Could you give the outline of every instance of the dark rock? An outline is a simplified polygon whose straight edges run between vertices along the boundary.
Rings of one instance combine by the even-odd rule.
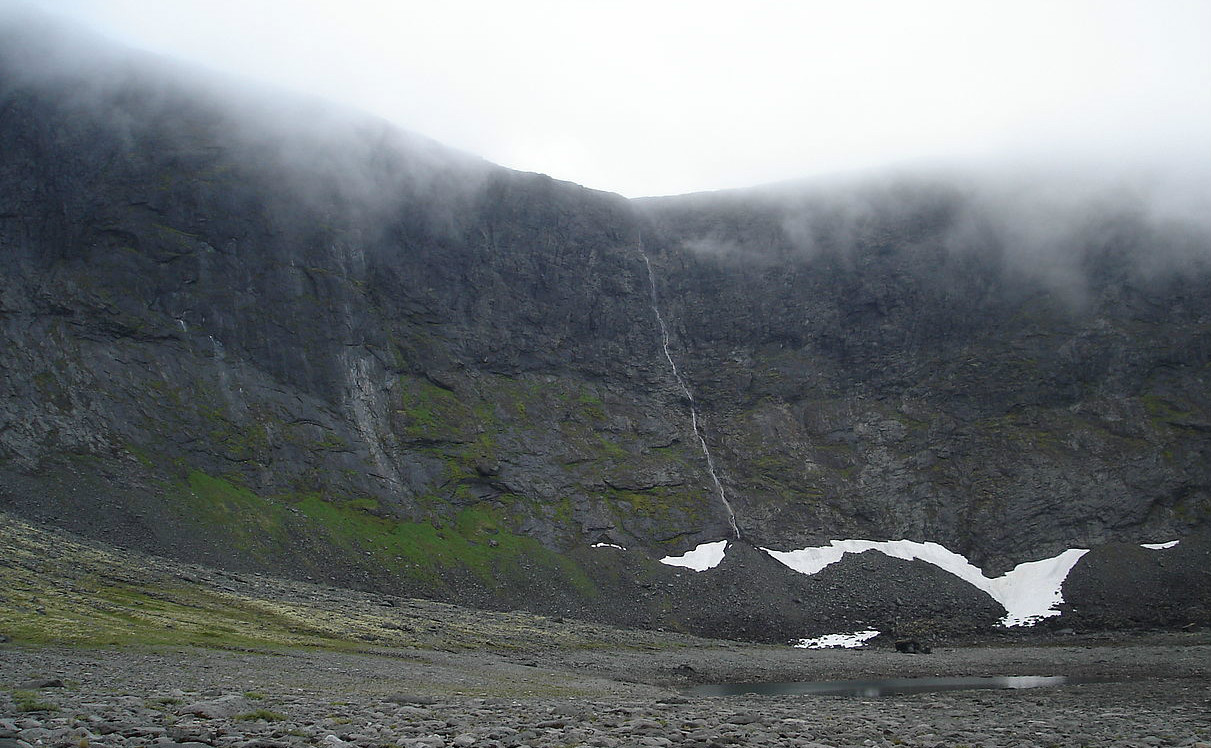
[[[183,706],[178,709],[177,713],[181,715],[191,714],[208,719],[230,718],[240,714],[250,712],[253,708],[252,702],[244,696],[232,694],[208,701],[199,702]]]
[[[18,684],[16,688],[24,690],[35,690],[47,688],[63,688],[64,684],[62,680],[57,678],[39,678],[25,681]]]
[[[1050,621],[1055,627],[1079,629],[1174,627],[1211,625],[1211,576],[1204,571],[1211,567],[1211,529],[1204,529],[1184,537],[1177,546],[1163,550],[1145,549],[1134,543],[1113,544],[1093,549],[1079,560],[1063,583],[1062,617]]]
[[[439,702],[434,698],[422,695],[408,694],[397,694],[383,697],[383,701],[404,705],[417,705],[421,706],[428,705],[433,705]]]
[[[179,743],[184,743],[195,744],[200,743],[213,745],[218,737],[218,732],[213,729],[200,729],[195,726],[186,727],[174,726],[169,726],[166,733],[170,739]]]
[[[102,735],[111,735],[113,734],[124,735],[129,731],[137,730],[137,726],[131,723],[116,721],[105,721],[96,724],[94,727],[96,732]]]
[[[895,641],[895,649],[899,652],[907,654],[931,654],[931,647],[922,644],[914,639],[905,639]]]

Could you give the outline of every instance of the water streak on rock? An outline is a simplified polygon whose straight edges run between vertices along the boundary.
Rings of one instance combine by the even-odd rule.
[[[716,489],[719,499],[727,513],[730,527],[736,539],[740,539],[741,535],[737,525],[734,509],[728,499],[717,472],[713,458],[699,424],[699,419],[695,399],[687,383],[682,376],[671,354],[669,331],[660,309],[654,272],[641,240],[639,244],[639,249],[647,270],[652,308],[660,329],[662,348],[673,375],[684,396],[688,402],[692,429],[699,443],[706,460],[709,473]]]

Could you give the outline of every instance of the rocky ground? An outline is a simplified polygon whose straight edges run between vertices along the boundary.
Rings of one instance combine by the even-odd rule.
[[[699,649],[619,647],[527,653],[382,649],[346,652],[294,649],[239,652],[185,648],[121,648],[87,649],[6,645],[0,650],[0,748],[25,748],[38,745],[107,748],[184,744],[219,748],[445,746],[803,746],[1211,746],[1211,636],[1188,635],[1034,645],[943,647],[931,655],[902,655],[888,649],[865,651],[813,651],[739,645]],[[1105,679],[1109,682],[1039,689],[965,691],[872,698],[809,696],[685,697],[683,686],[702,681],[822,679],[931,675],[1062,674]]]
[[[934,639],[930,655],[905,655],[879,639],[868,649],[823,651],[702,639],[667,632],[625,630],[518,612],[491,612],[217,570],[122,552],[8,519],[0,527],[0,748],[134,748],[191,744],[191,748],[409,748],[413,746],[560,747],[777,745],[782,746],[1198,746],[1211,748],[1211,632],[998,635],[980,641]],[[1095,682],[1042,689],[965,691],[870,698],[819,696],[689,697],[686,688],[706,683],[1000,675],[1063,675]]]

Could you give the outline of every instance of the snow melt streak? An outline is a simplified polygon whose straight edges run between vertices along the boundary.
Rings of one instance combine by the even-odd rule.
[[[727,514],[730,527],[735,538],[739,539],[740,535],[733,507],[728,500],[717,472],[713,458],[699,424],[696,402],[688,385],[681,375],[671,353],[669,332],[659,307],[655,277],[651,264],[641,245],[640,252],[646,267],[650,289],[651,305],[661,332],[661,340],[663,351],[674,377],[689,405],[692,430],[699,442],[701,450],[705,457],[709,473],[712,479],[720,501]]]
[[[1084,549],[1071,549],[1053,558],[1021,564],[1001,577],[990,579],[964,557],[936,543],[903,540],[893,541],[835,540],[828,546],[789,551],[764,550],[777,560],[795,571],[810,575],[841,559],[845,553],[858,553],[875,550],[894,558],[926,561],[958,577],[989,594],[1007,611],[1001,623],[1006,626],[1029,625],[1042,618],[1058,615],[1055,606],[1062,601],[1061,586],[1072,567],[1088,551]]]

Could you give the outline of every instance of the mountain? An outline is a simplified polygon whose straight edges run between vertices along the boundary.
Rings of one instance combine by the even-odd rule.
[[[1181,539],[1182,590],[1207,555],[1211,492],[1211,243],[1205,225],[1166,212],[1147,195],[936,172],[635,201],[491,164],[370,118],[111,47],[39,19],[0,26],[0,509],[116,544],[194,562],[484,606],[774,641],[851,626],[968,630],[990,626],[1004,611],[985,593],[925,562],[866,552],[809,576],[795,572],[760,549],[792,550],[849,538],[937,542],[995,575],[1066,550]],[[731,540],[721,564],[703,573],[658,562],[718,539]],[[1160,624],[1209,620],[1205,582],[1189,605],[1174,607]],[[1140,619],[1124,601],[1089,624]],[[1086,609],[1103,603],[1089,580]]]

